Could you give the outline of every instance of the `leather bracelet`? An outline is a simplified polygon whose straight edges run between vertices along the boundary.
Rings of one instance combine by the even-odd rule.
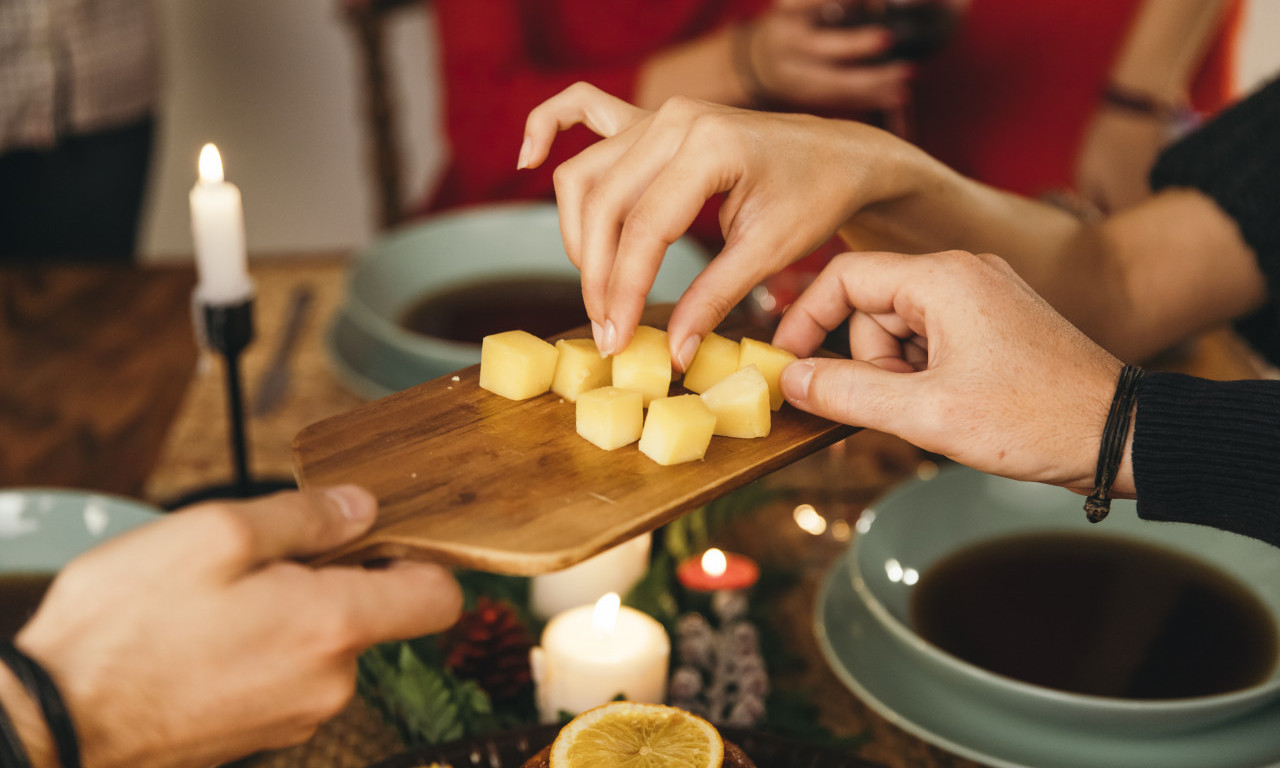
[[[29,757],[13,723],[4,707],[0,704],[0,766],[18,768],[31,768],[31,763]]]
[[[1139,367],[1126,364],[1121,371],[1103,432],[1096,471],[1093,491],[1085,501],[1084,510],[1089,521],[1093,523],[1101,522],[1109,514],[1111,497],[1110,492],[1123,458],[1138,385],[1145,372]]]
[[[41,665],[8,640],[0,641],[0,661],[6,663],[39,706],[56,748],[61,768],[81,768],[79,743],[69,709],[51,676]]]
[[[1134,90],[1109,82],[1101,91],[1101,100],[1105,104],[1134,114],[1151,117],[1175,129],[1188,129],[1198,123],[1200,117],[1188,104],[1172,104],[1146,93]]]

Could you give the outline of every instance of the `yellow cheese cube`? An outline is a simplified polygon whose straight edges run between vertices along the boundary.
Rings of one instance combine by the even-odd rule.
[[[666,397],[669,391],[672,374],[668,336],[665,331],[646,326],[640,326],[627,348],[613,357],[612,366],[612,385],[642,393],[646,408],[653,399]]]
[[[584,392],[609,385],[611,381],[611,359],[601,356],[593,340],[589,339],[561,339],[554,344],[559,354],[550,390],[572,403]]]
[[[756,365],[751,364],[729,375],[701,394],[701,398],[716,417],[715,435],[742,438],[755,438],[768,436],[771,426],[770,392],[768,384]]]
[[[709,333],[699,346],[692,361],[685,372],[683,386],[690,391],[700,393],[706,392],[712,386],[739,368],[740,344],[715,333]]]
[[[640,438],[644,419],[643,399],[640,393],[611,386],[605,386],[581,393],[576,402],[576,429],[578,434],[602,449],[611,450],[634,442]]]
[[[739,368],[754,364],[758,367],[769,386],[771,410],[778,410],[784,401],[779,382],[781,372],[789,363],[798,359],[792,353],[764,342],[744,337],[740,345]]]
[[[654,399],[649,405],[638,447],[640,451],[658,463],[665,466],[702,459],[710,442],[716,423],[716,417],[697,395],[688,394],[671,397]]]
[[[482,339],[481,362],[479,385],[486,390],[513,400],[523,400],[548,391],[554,375],[558,354],[555,346],[523,330],[514,330],[486,336]]]

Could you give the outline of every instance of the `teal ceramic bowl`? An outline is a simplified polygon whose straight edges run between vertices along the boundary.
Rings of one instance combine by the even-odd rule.
[[[401,326],[401,317],[423,297],[486,279],[502,277],[578,279],[579,273],[565,255],[554,203],[517,203],[470,208],[459,212],[437,215],[406,227],[376,243],[358,258],[348,274],[345,304],[328,331],[330,361],[342,381],[358,394],[373,399],[479,363],[479,345],[423,335]],[[648,298],[651,303],[675,302],[705,265],[707,256],[699,246],[685,237],[670,246]]]
[[[1118,537],[1153,545],[1207,564],[1233,577],[1257,596],[1275,625],[1280,625],[1280,550],[1257,540],[1200,526],[1139,521],[1132,501],[1113,501],[1111,514],[1102,524],[1089,524],[1082,511],[1083,497],[1059,488],[1004,479],[957,466],[947,468],[931,480],[912,481],[873,505],[858,522],[858,534],[847,562],[853,590],[892,639],[931,676],[965,696],[1033,718],[1076,726],[1088,731],[1133,734],[1159,734],[1202,729],[1236,718],[1280,697],[1280,667],[1254,685],[1228,693],[1173,699],[1142,700],[1071,693],[1022,682],[961,660],[918,635],[911,626],[911,593],[933,564],[968,546],[1019,534],[1064,532],[1081,535]]]
[[[78,555],[115,536],[160,518],[163,514],[160,509],[124,497],[83,491],[46,488],[0,489],[0,583],[17,583],[10,580],[24,579],[32,583],[45,582]],[[32,606],[13,605],[0,601],[0,625],[15,628],[25,619],[25,614]],[[11,592],[7,589],[0,590],[0,597],[7,597]]]

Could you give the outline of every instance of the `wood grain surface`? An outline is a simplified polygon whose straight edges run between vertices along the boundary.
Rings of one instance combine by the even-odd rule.
[[[488,571],[527,575],[559,570],[670,521],[688,511],[851,434],[853,430],[784,405],[774,416],[771,435],[757,440],[714,438],[703,460],[664,468],[639,452],[635,445],[603,452],[576,434],[574,405],[550,393],[516,403],[478,388],[478,366],[472,366],[304,428],[294,440],[295,474],[301,487],[357,482],[375,493],[380,501],[379,521],[367,536],[320,559],[354,561],[385,557],[430,559]],[[643,322],[663,328],[670,307],[651,309]],[[737,339],[748,329],[742,325],[720,328],[722,334]],[[588,336],[585,328],[568,335]]]
[[[6,267],[0,270],[0,486],[60,486],[140,496],[164,435],[176,411],[198,355],[191,326],[190,294],[196,278],[191,268],[65,267]]]

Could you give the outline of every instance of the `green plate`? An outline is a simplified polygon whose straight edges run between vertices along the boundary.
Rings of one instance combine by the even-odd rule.
[[[1006,708],[967,696],[910,656],[908,652],[871,613],[854,590],[851,553],[846,553],[830,570],[819,594],[815,614],[815,634],[833,671],[867,705],[900,728],[949,751],[997,768],[1248,768],[1280,765],[1280,703],[1271,704],[1239,719],[1198,731],[1143,736],[1100,732],[1037,718],[1015,708]]]
[[[47,488],[0,489],[0,572],[53,573],[77,555],[110,538],[138,526],[158,519],[163,513],[159,509],[135,500],[103,493]]]

